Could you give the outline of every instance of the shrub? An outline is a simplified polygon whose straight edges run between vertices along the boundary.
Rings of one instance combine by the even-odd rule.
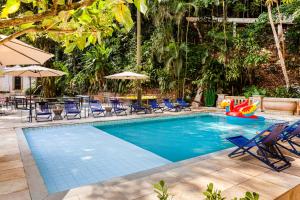
[[[171,198],[168,192],[168,188],[164,181],[162,180],[155,184],[154,185],[154,190],[156,194],[157,192],[157,198],[160,200],[171,200]],[[205,195],[205,200],[225,200],[226,198],[222,196],[222,194],[220,190],[214,189],[214,187],[213,183],[209,183],[205,192],[203,192],[204,197]],[[259,196],[257,193],[253,192],[246,192],[244,197],[238,198],[236,197],[232,200],[259,200]]]
[[[292,87],[288,90],[284,87],[278,87],[273,90],[268,91],[268,96],[272,97],[289,98],[300,98],[300,88],[296,87]]]
[[[252,85],[252,86],[244,88],[243,90],[244,94],[245,97],[248,98],[254,95],[266,95],[267,92],[266,89],[261,88],[257,87],[254,85]]]

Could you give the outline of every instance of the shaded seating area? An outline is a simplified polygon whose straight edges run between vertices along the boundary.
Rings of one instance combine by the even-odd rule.
[[[36,102],[35,109],[35,118],[37,122],[44,121],[52,121],[52,112],[50,107],[48,103],[49,102]]]
[[[281,171],[291,166],[290,162],[287,159],[279,148],[278,142],[282,133],[287,129],[287,123],[278,123],[274,124],[261,132],[251,139],[249,139],[241,135],[236,136],[227,138],[226,139],[237,147],[237,148],[227,156],[231,157],[235,157],[243,155],[247,153],[248,154],[261,161],[276,171]],[[256,147],[256,153],[254,148]]]
[[[94,118],[95,117],[105,116],[105,110],[102,106],[99,100],[90,100],[89,104],[91,112]]]
[[[65,101],[64,104],[65,113],[65,117],[69,120],[70,119],[80,119],[81,117],[81,110],[79,109],[79,105],[74,101]]]

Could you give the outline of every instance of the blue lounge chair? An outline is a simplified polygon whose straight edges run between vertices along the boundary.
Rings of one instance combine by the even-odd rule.
[[[131,107],[131,108],[130,112],[133,113],[133,112],[138,113],[136,114],[142,113],[146,114],[147,113],[147,109],[148,108],[144,107],[137,102],[136,102],[132,104]]]
[[[114,112],[117,116],[122,115],[127,115],[127,111],[126,113],[127,110],[123,105],[118,99],[114,99],[110,101],[112,106],[113,114]]]
[[[277,123],[264,130],[251,139],[247,139],[247,138],[241,135],[233,137],[225,138],[239,148],[236,149],[227,156],[232,157],[236,157],[247,153],[257,159],[261,161],[276,171],[280,171],[285,169],[291,166],[290,162],[286,158],[282,153],[279,148],[277,143],[280,138],[280,134],[284,132],[287,126],[287,123]],[[259,155],[250,151],[255,147],[259,148],[258,149]],[[270,134],[264,135],[267,131]]]
[[[151,108],[153,111],[154,112],[159,112],[163,113],[163,107],[158,104],[156,99],[152,99],[148,101],[150,102],[149,103],[151,107]]]
[[[105,115],[105,110],[102,106],[100,102],[101,101],[95,100],[90,100],[89,103],[90,109],[93,116],[94,117],[106,116]]]
[[[37,122],[46,121],[52,121],[52,113],[48,103],[46,102],[37,102],[35,108],[35,118]]]
[[[64,102],[65,114],[65,118],[66,116],[68,120],[71,119],[81,119],[81,112],[77,103],[76,105],[76,102],[72,101],[66,101]]]
[[[281,140],[282,142],[286,142],[289,144],[290,148],[287,147],[279,143],[278,144],[278,145],[296,155],[300,156],[300,143],[294,140],[297,138],[300,138],[300,120],[298,120],[298,121],[294,123],[285,129],[285,130],[281,135]]]
[[[191,105],[188,103],[182,98],[177,98],[177,102],[181,107],[183,110],[187,110],[191,111]]]
[[[181,110],[180,105],[176,106],[171,102],[170,101],[169,99],[163,99],[163,102],[165,106],[165,110],[177,112]]]

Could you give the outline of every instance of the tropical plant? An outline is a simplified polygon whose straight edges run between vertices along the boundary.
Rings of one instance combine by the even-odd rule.
[[[159,181],[158,183],[154,184],[154,190],[157,195],[157,198],[160,200],[168,200],[170,199],[170,195],[168,193],[168,189],[163,180]]]
[[[221,191],[219,190],[214,190],[214,187],[212,183],[209,183],[205,192],[203,192],[204,196],[205,196],[205,200],[225,200],[225,197],[222,197]]]
[[[214,187],[213,183],[209,183],[207,186],[206,192],[205,190],[203,193],[204,197],[205,195],[205,200],[224,200],[227,199],[223,196],[221,191],[217,189],[214,189]],[[160,200],[170,200],[171,198],[171,196],[168,191],[168,187],[167,186],[163,180],[162,180],[155,184],[154,185],[154,190],[157,195],[157,198]],[[259,200],[259,196],[257,193],[253,192],[246,192],[244,197],[238,198],[236,197],[232,199],[234,200]]]
[[[128,5],[134,3],[138,10],[144,13],[147,11],[146,0],[126,0],[122,1],[118,0],[86,0],[76,1],[54,0],[50,1],[44,0],[28,0],[24,1],[18,0],[7,0],[1,11],[0,29],[12,27],[13,33],[8,37],[0,41],[0,45],[7,41],[25,34],[29,35],[33,38],[42,35],[46,35],[56,41],[60,42],[66,47],[65,52],[72,52],[75,47],[77,47],[82,50],[91,44],[101,43],[103,39],[112,35],[113,30],[118,27],[114,20],[120,23],[124,27],[125,31],[129,31],[133,25],[133,21],[131,17],[131,13]]]
[[[260,88],[255,86],[255,85],[251,85],[253,86],[247,87],[243,89],[244,95],[247,98],[252,97],[254,95],[266,95],[267,92],[266,89]]]

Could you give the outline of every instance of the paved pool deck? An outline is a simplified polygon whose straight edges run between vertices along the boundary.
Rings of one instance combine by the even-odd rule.
[[[160,167],[95,184],[72,189],[49,196],[41,199],[62,200],[90,200],[94,199],[113,200],[157,200],[156,195],[153,191],[153,184],[162,179],[168,184],[170,193],[174,200],[197,200],[205,198],[202,194],[208,183],[213,182],[216,188],[221,189],[226,199],[230,199],[235,196],[241,197],[246,191],[254,191],[260,194],[260,199],[277,199],[281,200],[286,199],[295,200],[300,199],[300,157],[296,157],[292,155],[288,154],[289,159],[291,160],[292,166],[280,173],[273,171],[262,163],[249,156],[244,156],[233,159],[227,158],[228,150],[219,152],[171,164]],[[25,170],[28,165],[35,165],[35,163],[29,163],[21,158],[17,134],[18,128],[29,127],[36,127],[57,124],[71,124],[98,121],[115,120],[135,118],[161,116],[183,114],[167,112],[163,114],[133,115],[116,117],[96,118],[98,119],[90,118],[78,120],[66,120],[53,122],[27,123],[21,122],[19,113],[12,114],[7,116],[0,116],[0,200],[26,200],[37,199],[39,192],[44,192],[36,190],[29,190],[29,183],[33,181],[37,178],[38,174],[33,174]],[[269,118],[276,119],[293,121],[299,119],[299,116],[268,115],[259,113]],[[192,111],[194,112],[217,112],[220,110],[203,108]],[[193,112],[184,112],[187,114]]]

